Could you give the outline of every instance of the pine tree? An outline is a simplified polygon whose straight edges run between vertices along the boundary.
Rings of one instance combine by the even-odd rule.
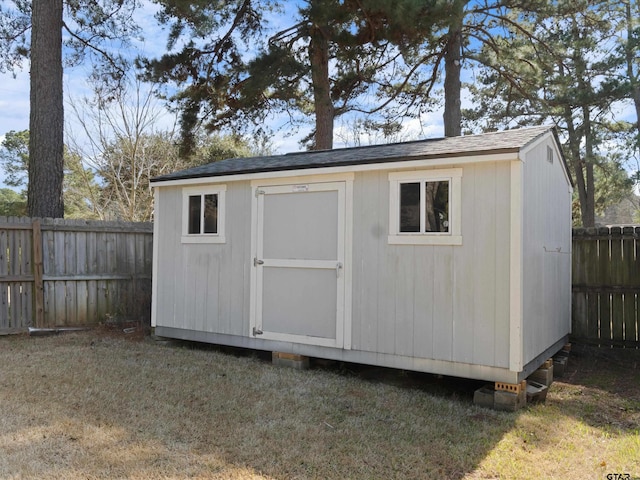
[[[608,2],[589,4],[573,1],[571,5],[556,5],[556,11],[520,12],[521,29],[485,48],[481,53],[484,69],[477,77],[479,82],[470,88],[479,101],[478,106],[465,112],[467,127],[471,130],[486,130],[552,122],[559,126],[565,153],[576,188],[580,209],[580,223],[584,226],[594,226],[597,199],[595,168],[621,168],[612,158],[611,151],[618,128],[612,116],[612,108],[625,97],[625,90],[616,79],[621,72],[622,58],[611,54],[611,45],[615,38],[615,30],[610,13]],[[629,188],[628,182],[621,187]]]
[[[158,0],[164,7],[162,20],[172,25],[171,49],[182,34],[191,38],[180,51],[144,63],[150,79],[175,85],[180,90],[172,98],[182,111],[181,124],[187,147],[195,128],[203,124],[212,131],[232,124],[235,130],[252,126],[260,130],[269,114],[285,113],[293,129],[313,117],[314,129],[305,140],[309,148],[323,149],[332,148],[335,118],[351,113],[370,117],[379,116],[379,125],[388,125],[403,118],[420,115],[430,103],[431,93],[439,75],[431,67],[439,53],[431,41],[433,30],[446,13],[437,1],[401,0],[370,0],[366,1],[310,0],[303,2],[285,2],[282,7],[285,12],[277,20],[290,22],[285,27],[269,35],[265,18],[274,4],[268,1],[237,0],[233,2],[186,2],[179,0]],[[206,39],[198,43],[193,38],[197,36]],[[256,52],[247,56],[244,51]]]

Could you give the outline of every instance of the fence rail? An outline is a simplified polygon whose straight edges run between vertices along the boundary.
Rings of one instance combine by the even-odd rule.
[[[152,224],[74,220],[0,217],[0,332],[5,333],[33,326],[41,327],[70,326],[93,324],[112,317],[140,318],[149,316],[152,252]]]
[[[604,228],[573,229],[573,308],[572,331],[573,338],[577,341],[608,346],[640,347],[639,327],[640,291],[640,227],[602,227]]]

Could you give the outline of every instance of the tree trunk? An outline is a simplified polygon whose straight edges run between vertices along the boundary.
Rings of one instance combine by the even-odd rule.
[[[631,95],[634,103],[636,114],[636,124],[637,146],[640,149],[640,80],[636,71],[637,54],[636,47],[631,40],[634,36],[635,19],[631,8],[631,2],[625,3],[625,11],[627,30],[627,40],[625,43],[625,54],[628,79],[631,85]]]
[[[582,100],[581,110],[582,118],[582,134],[574,141],[584,141],[585,149],[584,159],[581,163],[584,167],[584,186],[585,194],[580,199],[581,205],[582,227],[595,227],[595,202],[594,165],[594,135],[592,131],[590,105],[586,104],[587,100]],[[594,98],[593,86],[588,82],[588,73],[583,51],[576,48],[573,54],[573,58],[579,91],[587,98]],[[575,23],[572,25],[574,39],[580,38],[580,33]],[[575,148],[579,148],[576,144]]]
[[[593,134],[591,125],[590,112],[588,106],[583,106],[583,124],[585,143],[585,159],[586,189],[587,192],[585,209],[583,210],[582,221],[584,227],[595,227],[595,192],[594,169],[594,159]]]
[[[463,10],[465,1],[454,1],[451,14],[452,18],[447,35],[448,39],[445,55],[445,78],[444,85],[445,103],[443,119],[444,123],[444,133],[445,137],[461,136],[461,75],[462,43]]]
[[[568,140],[567,144],[569,149],[570,157],[570,164],[573,170],[573,174],[576,186],[577,186],[579,203],[581,211],[581,221],[585,216],[587,200],[587,191],[582,158],[580,152],[580,138],[576,130],[573,120],[571,108],[569,105],[564,105],[564,117],[567,128]]]
[[[311,38],[309,46],[315,110],[315,140],[313,146],[313,150],[333,149],[333,143],[334,109],[330,94],[329,67],[329,46],[326,38],[319,27],[314,26],[311,31]]]
[[[63,0],[32,1],[31,65],[30,82],[30,120],[28,210],[29,216],[61,218],[64,216],[63,198],[63,156],[64,152],[63,139],[63,79],[62,56],[62,28]]]

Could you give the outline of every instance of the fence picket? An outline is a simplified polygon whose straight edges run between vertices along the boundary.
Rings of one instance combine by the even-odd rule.
[[[637,302],[638,294],[628,293],[624,293],[624,306],[623,310],[624,324],[624,338],[626,342],[638,342],[637,331],[636,332],[638,318],[636,313],[637,307]]]
[[[9,246],[8,245],[8,241],[7,237],[9,232],[4,230],[0,230],[0,275],[5,275],[5,276],[9,274],[8,265],[8,254],[7,256]]]
[[[10,322],[9,311],[9,303],[8,299],[9,295],[9,284],[4,282],[0,283],[0,329],[7,329],[11,328]]]
[[[624,329],[624,295],[621,293],[615,293],[611,295],[611,326],[612,324],[611,339],[615,342],[625,342]]]

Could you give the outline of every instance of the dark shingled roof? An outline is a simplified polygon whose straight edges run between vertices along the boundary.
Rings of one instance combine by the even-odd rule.
[[[550,125],[465,136],[429,139],[410,142],[329,150],[300,152],[271,156],[227,159],[153,178],[151,182],[158,182],[196,178],[290,170],[345,166],[375,163],[383,163],[458,156],[509,153],[517,152],[531,142],[553,129]]]

